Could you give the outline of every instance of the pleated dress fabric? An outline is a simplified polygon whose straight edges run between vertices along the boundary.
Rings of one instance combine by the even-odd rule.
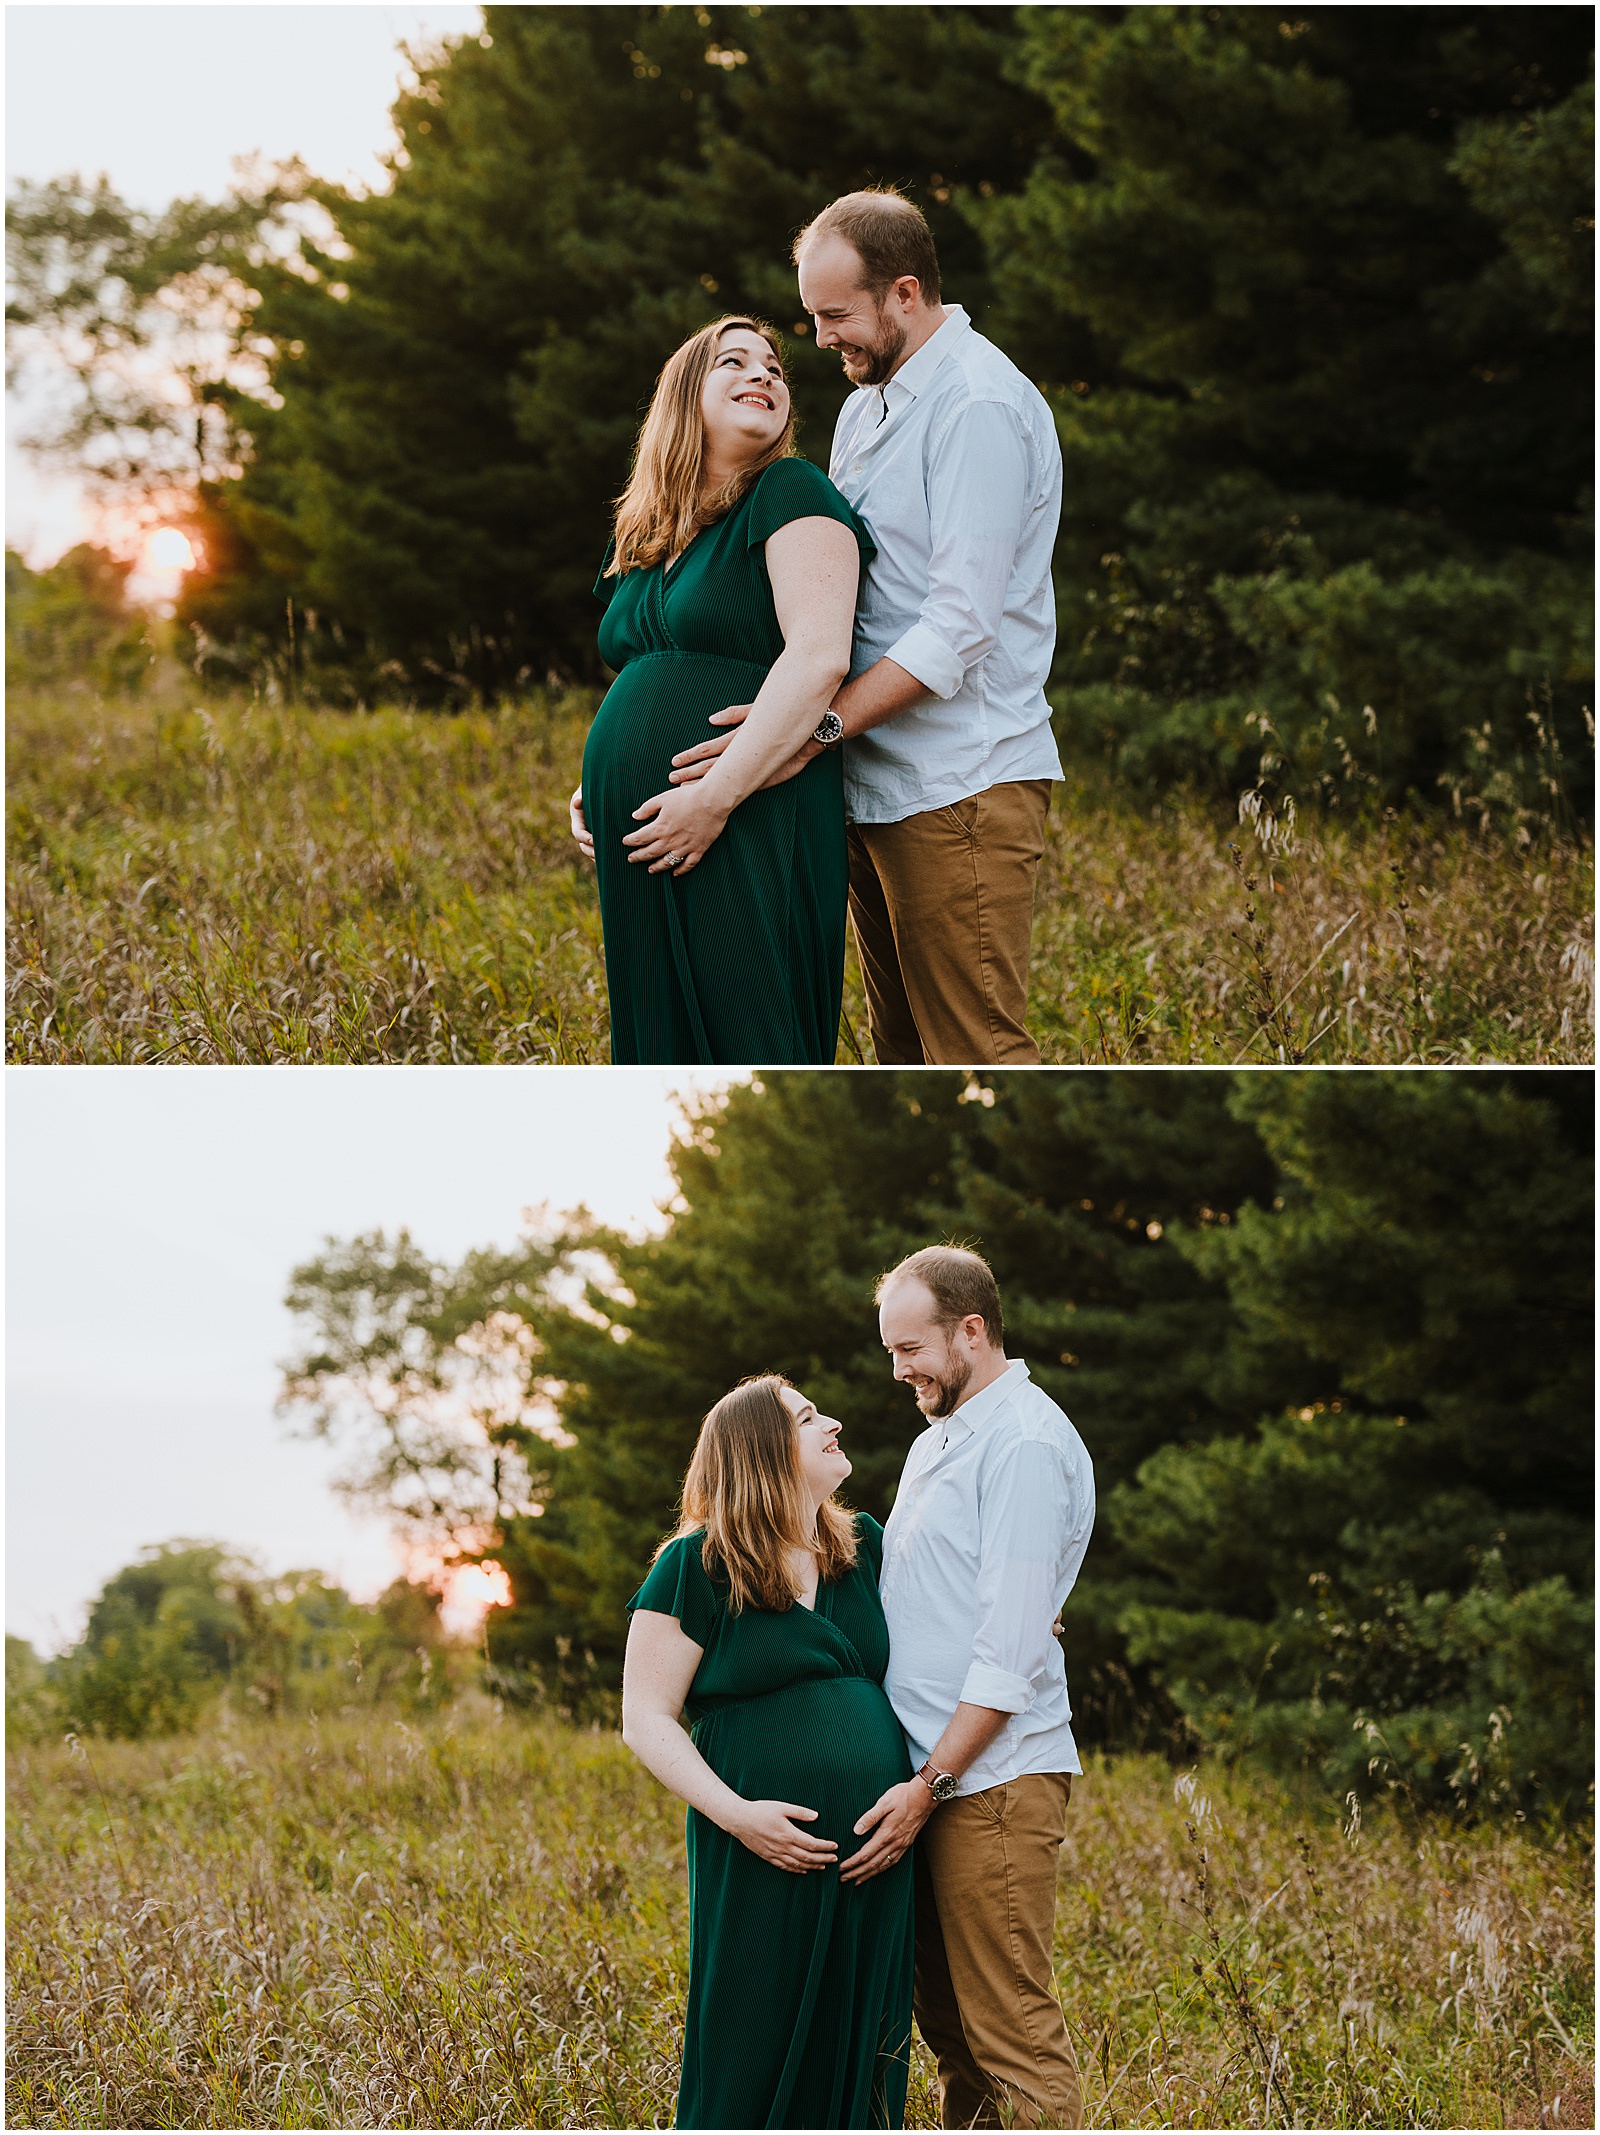
[[[687,1818],[690,1950],[685,2048],[676,2119],[679,2128],[865,2128],[903,2125],[913,2012],[912,1856],[859,1887],[841,1883],[837,1867],[797,1874],[769,1864],[692,1807]],[[817,1809],[810,1832],[836,1841],[841,1863],[862,1844],[851,1827],[888,1787],[911,1776],[904,1736],[882,1688],[889,1643],[877,1591],[883,1529],[857,1514],[858,1557],[849,1574],[819,1585],[815,1608],[728,1610],[726,1577],[707,1576],[697,1534],[668,1547],[628,1606],[672,1614],[704,1652],[686,1706],[693,1741],[718,1776],[746,1799],[776,1799]]]
[[[695,538],[670,569],[660,564],[596,582],[596,593],[608,605],[598,633],[601,655],[618,674],[595,716],[583,760],[583,807],[595,843],[611,1020],[611,1057],[615,1063],[831,1064],[835,1055],[843,985],[847,872],[841,760],[836,749],[818,756],[795,778],[743,801],[704,858],[683,877],[630,863],[622,842],[642,801],[668,790],[672,755],[716,735],[708,717],[727,705],[751,702],[783,648],[763,549],[771,534],[795,519],[826,516],[852,528],[864,562],[876,553],[862,523],[825,475],[803,459],[784,459],[767,468],[733,509]]]

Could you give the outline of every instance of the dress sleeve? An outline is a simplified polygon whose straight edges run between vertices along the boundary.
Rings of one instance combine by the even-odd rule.
[[[800,518],[825,517],[846,525],[855,534],[863,566],[878,553],[865,524],[828,477],[808,461],[797,457],[777,460],[760,475],[753,491],[747,527],[747,541],[751,548],[762,546],[781,527]]]
[[[884,1529],[878,1521],[864,1512],[857,1512],[854,1517],[860,1557],[869,1564],[875,1583],[881,1576]]]
[[[615,550],[615,538],[608,541],[599,572],[593,587],[593,593],[602,606],[608,608],[614,593],[620,581],[616,577],[607,575]]]
[[[664,1550],[627,1606],[629,1613],[640,1608],[676,1617],[685,1635],[704,1649],[710,1642],[721,1604],[702,1563],[702,1536],[698,1534],[679,1537]]]

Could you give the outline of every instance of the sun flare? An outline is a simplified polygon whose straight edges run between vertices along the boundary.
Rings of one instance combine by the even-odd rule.
[[[476,1634],[492,1609],[510,1607],[513,1598],[509,1576],[498,1563],[491,1561],[453,1567],[444,1574],[441,1598],[441,1617],[446,1629],[456,1636],[471,1636]]]
[[[185,572],[194,568],[196,560],[193,547],[187,536],[179,528],[164,526],[153,531],[146,539],[142,561],[146,570],[155,573]]]

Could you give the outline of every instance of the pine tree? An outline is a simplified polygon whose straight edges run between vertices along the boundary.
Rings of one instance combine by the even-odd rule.
[[[542,1668],[574,1699],[615,1682],[626,1631],[625,1604],[670,1526],[703,1414],[731,1386],[756,1371],[783,1371],[841,1423],[854,1471],[843,1495],[850,1504],[885,1518],[909,1442],[923,1426],[909,1394],[895,1383],[877,1336],[875,1278],[908,1252],[947,1235],[957,1155],[982,1136],[985,1113],[967,1100],[965,1076],[890,1072],[870,1076],[775,1073],[709,1107],[673,1160],[681,1204],[666,1235],[639,1243],[601,1237],[612,1275],[589,1287],[582,1312],[551,1301],[537,1318],[542,1373],[559,1388],[560,1421],[575,1442],[550,1460],[548,1505],[541,1517],[509,1524],[498,1555],[512,1575],[517,1605],[493,1621],[491,1653],[503,1672]]]
[[[1231,1394],[1259,1387],[1262,1419],[1249,1433],[1157,1450],[1107,1506],[1109,1525],[1148,1581],[1118,1616],[1133,1658],[1165,1685],[1206,1743],[1316,1763],[1335,1784],[1366,1786],[1376,1771],[1421,1793],[1463,1790],[1471,1767],[1509,1799],[1567,1801],[1582,1787],[1593,1621],[1592,1096],[1582,1075],[1293,1075],[1241,1078],[1231,1109],[1260,1136],[1278,1171],[1277,1192],[1240,1209],[1230,1225],[1192,1225],[1174,1234],[1181,1253],[1226,1286],[1231,1314],[1215,1380]],[[1270,1408],[1277,1360],[1294,1358],[1301,1406]]]
[[[1042,104],[1003,76],[1012,11],[979,8],[791,9],[488,7],[483,36],[449,46],[394,107],[400,142],[390,190],[358,197],[326,184],[311,188],[335,232],[275,272],[259,260],[250,270],[262,293],[250,331],[271,341],[275,407],[247,413],[251,452],[243,481],[211,498],[212,546],[253,550],[277,595],[312,613],[312,649],[376,689],[401,679],[423,696],[510,687],[551,671],[598,675],[592,588],[644,405],[662,363],[684,337],[723,311],[752,307],[795,335],[795,392],[805,450],[825,464],[834,417],[847,389],[836,362],[807,346],[788,253],[792,233],[835,194],[883,176],[910,183],[946,241],[955,294],[983,302],[983,248],[952,202],[953,189],[1018,183],[1045,124]],[[225,630],[231,592],[198,583],[187,612],[215,633]]]
[[[1068,472],[1061,548],[1063,706],[1069,746],[1110,751],[1126,770],[1216,773],[1238,785],[1267,765],[1304,799],[1460,789],[1475,755],[1534,758],[1531,708],[1581,760],[1588,652],[1587,487],[1591,457],[1592,23],[1568,8],[1307,8],[1288,21],[1258,7],[1028,10],[1019,72],[1052,106],[1057,136],[1019,196],[971,204],[996,262],[998,335],[1056,402]]]
[[[1083,1742],[1247,1750],[1362,1788],[1385,1774],[1415,1791],[1553,1804],[1572,1799],[1575,1740],[1568,1714],[1540,1703],[1541,1678],[1581,1707],[1592,1634],[1592,1123],[1587,1075],[997,1072],[775,1073],[706,1102],[673,1158],[678,1193],[662,1234],[633,1240],[587,1225],[447,1269],[421,1260],[407,1241],[353,1240],[297,1272],[294,1300],[315,1334],[288,1387],[337,1436],[368,1422],[367,1479],[400,1512],[417,1496],[461,1506],[511,1576],[515,1604],[490,1622],[490,1652],[503,1689],[599,1713],[615,1698],[630,1594],[669,1527],[702,1414],[730,1386],[754,1371],[783,1370],[845,1426],[850,1502],[883,1518],[920,1418],[883,1357],[873,1304],[874,1279],[907,1252],[937,1240],[970,1242],[993,1261],[1007,1311],[1009,1348],[1071,1415],[1096,1463],[1101,1517],[1063,1625]],[[459,1443],[440,1431],[441,1391],[493,1427]],[[479,1397],[472,1376],[491,1350],[510,1371]],[[497,1460],[517,1454],[524,1482],[507,1489]]]

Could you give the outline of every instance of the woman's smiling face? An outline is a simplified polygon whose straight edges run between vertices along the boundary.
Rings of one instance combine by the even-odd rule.
[[[821,1415],[813,1403],[795,1389],[780,1388],[781,1397],[796,1425],[801,1470],[807,1490],[819,1505],[849,1477],[852,1463],[837,1447],[841,1426],[836,1420]]]
[[[762,335],[749,328],[734,327],[721,336],[702,390],[701,405],[709,459],[741,465],[755,460],[781,436],[789,418],[790,396],[778,355]]]

